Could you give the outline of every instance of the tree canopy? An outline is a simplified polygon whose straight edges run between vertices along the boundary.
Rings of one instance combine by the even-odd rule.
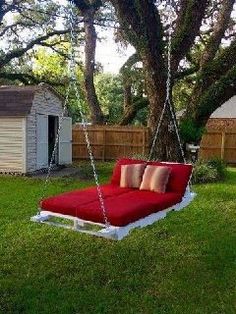
[[[76,4],[74,8],[76,41],[81,55],[80,45],[84,45],[85,60],[77,59],[78,67],[84,72],[84,84],[81,91],[91,113],[91,118],[94,123],[114,122],[124,124],[134,123],[138,119],[149,126],[153,136],[162,110],[166,95],[167,59],[167,43],[168,29],[172,28],[172,40],[171,63],[173,94],[173,102],[177,108],[186,108],[185,115],[182,120],[196,130],[202,128],[213,111],[236,93],[236,64],[235,52],[236,47],[235,36],[236,32],[234,6],[236,0],[179,0],[175,1],[157,0],[75,0],[70,2]],[[14,0],[10,1],[0,0],[0,34],[2,45],[0,49],[0,79],[2,83],[35,84],[43,80],[55,86],[68,84],[65,70],[70,42],[70,33],[67,8],[51,0]],[[98,25],[108,28],[113,32],[115,37],[124,47],[128,44],[132,45],[136,51],[123,65],[117,78],[100,75],[99,79],[93,78],[97,75],[96,56],[96,45],[99,38]],[[165,159],[181,159],[175,132],[169,128],[171,117],[166,113],[157,147],[156,156]],[[112,87],[116,91],[122,80],[123,87],[123,98],[118,92],[113,94],[117,99],[114,103],[115,108],[109,107],[107,101],[112,93]],[[107,112],[117,112],[113,118],[107,119]],[[37,62],[43,64],[42,70],[36,69]],[[143,110],[148,112],[147,121],[143,120],[146,116]],[[54,68],[53,75],[48,74]],[[107,85],[108,95],[104,89]],[[168,3],[172,4],[171,9]]]

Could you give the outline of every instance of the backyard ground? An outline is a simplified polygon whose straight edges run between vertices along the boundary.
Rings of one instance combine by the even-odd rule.
[[[167,218],[146,228],[133,231],[130,236],[119,242],[96,238],[57,228],[33,223],[28,220],[37,212],[37,202],[41,194],[42,180],[31,178],[0,176],[0,313],[53,314],[95,313],[160,314],[169,313],[236,314],[236,169],[230,168],[224,183],[194,186],[198,195],[195,201],[181,212],[170,213]],[[47,195],[91,185],[92,181],[80,181],[76,178],[54,179],[48,188]],[[112,165],[107,164],[99,167],[102,182],[106,182],[110,174]],[[82,168],[86,177],[86,166]]]

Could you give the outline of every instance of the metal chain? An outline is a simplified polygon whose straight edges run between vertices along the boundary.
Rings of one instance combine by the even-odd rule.
[[[48,184],[49,183],[52,169],[54,160],[59,142],[61,129],[62,128],[62,124],[65,114],[68,102],[69,97],[70,85],[67,87],[66,94],[62,112],[60,117],[59,118],[59,123],[56,138],[54,145],[53,151],[51,156],[49,165],[45,181],[43,186],[41,195],[40,200],[41,201],[45,196]],[[42,208],[38,208],[38,215],[40,215],[41,209]]]
[[[171,72],[171,62],[172,40],[172,12],[171,1],[167,1],[168,19],[168,23],[169,27],[168,32],[168,36],[167,57],[167,70],[166,91],[166,97],[162,111],[160,116],[154,136],[152,144],[150,151],[148,160],[150,160],[153,154],[158,136],[160,132],[161,125],[163,121],[164,115],[167,108],[168,107],[170,111],[171,117],[174,124],[174,128],[177,136],[178,142],[180,149],[182,158],[185,164],[186,162],[185,156],[181,142],[180,136],[173,109],[171,102],[170,96],[171,90],[171,81],[172,77]]]
[[[76,56],[74,48],[76,44],[75,27],[74,28],[75,21],[73,9],[73,5],[69,5],[69,10],[68,14],[69,18],[70,29],[71,53],[71,63],[70,72],[72,81],[72,85],[74,89],[80,115],[81,119],[82,128],[83,130],[90,161],[96,186],[98,196],[101,209],[106,228],[107,226],[107,229],[110,225],[108,218],[107,211],[104,200],[104,198],[98,176],[91,144],[90,142],[89,135],[87,128],[87,122],[85,118],[85,114],[83,113],[83,109],[79,101],[80,97],[80,93],[76,81]]]
[[[79,90],[76,81],[76,57],[75,48],[76,40],[74,23],[75,21],[73,9],[73,5],[69,3],[69,8],[68,12],[70,29],[70,39],[71,47],[69,56],[68,69],[67,69],[70,80],[69,85],[66,91],[66,95],[62,113],[60,119],[56,138],[52,155],[50,161],[46,178],[44,184],[41,200],[44,198],[47,186],[49,182],[52,168],[56,152],[59,142],[62,123],[66,110],[69,98],[69,94],[72,87],[74,89],[76,98],[78,105],[80,116],[81,116],[82,126],[86,142],[88,152],[95,182],[98,196],[101,209],[106,228],[108,228],[110,225],[108,218],[103,195],[96,168],[95,161],[91,145],[87,128],[87,124],[80,101],[79,103],[80,95]],[[41,209],[39,208],[38,214],[40,214]]]

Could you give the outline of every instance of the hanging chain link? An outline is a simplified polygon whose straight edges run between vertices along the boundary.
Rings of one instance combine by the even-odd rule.
[[[72,87],[74,90],[75,94],[81,119],[82,128],[83,130],[90,161],[96,186],[99,202],[106,228],[109,228],[110,224],[108,218],[103,195],[96,168],[95,161],[91,145],[87,128],[87,123],[80,100],[80,92],[77,84],[76,73],[76,56],[75,47],[76,43],[75,26],[75,19],[73,10],[74,4],[72,0],[72,3],[68,5],[68,12],[70,32],[70,42],[71,46],[70,50],[68,66],[68,75],[70,79],[69,85],[66,92],[66,96],[62,114],[60,120],[56,139],[47,175],[44,186],[43,194],[43,198],[49,181],[55,155],[59,141],[62,122],[64,117],[68,102],[69,97],[69,93]]]
[[[166,109],[168,108],[170,112],[172,121],[174,125],[174,127],[178,141],[179,147],[181,152],[181,156],[185,164],[186,162],[185,155],[183,149],[177,124],[174,111],[171,102],[171,81],[172,77],[171,72],[171,63],[172,41],[172,10],[171,1],[167,1],[168,26],[167,43],[167,70],[166,91],[166,96],[163,108],[160,116],[154,136],[152,144],[150,151],[148,161],[152,158],[157,140],[161,127]],[[170,126],[169,129],[170,131]]]
[[[62,112],[60,117],[59,118],[59,123],[56,138],[54,145],[52,154],[51,156],[49,165],[46,177],[42,190],[40,201],[45,197],[45,195],[50,178],[53,165],[60,138],[60,134],[62,126],[62,124],[65,114],[67,107],[68,101],[69,99],[70,85],[69,85],[66,91],[66,95],[64,103]],[[39,207],[38,212],[39,215],[41,210],[41,209]]]

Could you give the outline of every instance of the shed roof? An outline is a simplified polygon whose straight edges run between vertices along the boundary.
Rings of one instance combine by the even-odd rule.
[[[219,108],[214,111],[210,117],[210,118],[215,119],[236,119],[236,95],[235,95],[223,104]],[[177,119],[180,119],[184,114],[186,110],[187,109],[183,109],[181,110],[176,112],[176,115]]]
[[[46,84],[40,84],[36,86],[0,86],[0,116],[25,116],[30,113],[34,98],[35,93],[43,89],[48,89],[63,101],[63,97],[54,89],[50,86]]]
[[[236,95],[235,95],[226,102],[214,112],[213,113],[210,118],[217,118],[232,119],[236,119]]]

